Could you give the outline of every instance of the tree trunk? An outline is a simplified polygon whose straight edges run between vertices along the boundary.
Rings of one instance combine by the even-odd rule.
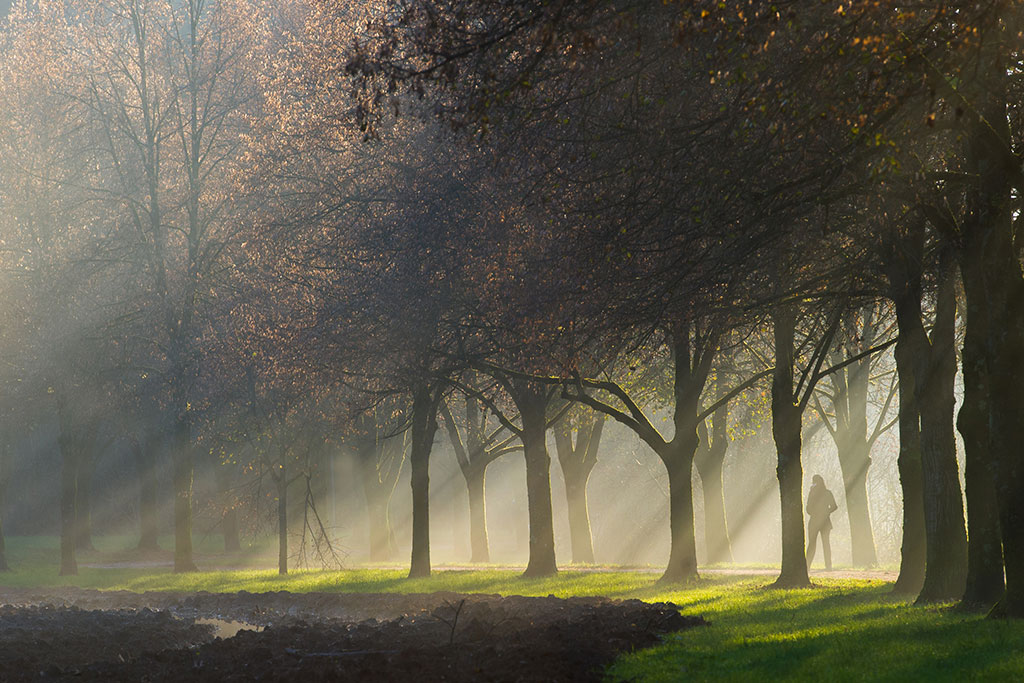
[[[970,123],[965,156],[970,176],[977,178],[967,195],[968,214],[957,245],[967,310],[963,358],[965,396],[958,423],[965,442],[966,457],[965,476],[969,529],[968,577],[963,600],[966,606],[982,606],[998,600],[990,615],[1024,617],[1024,489],[1019,450],[1024,437],[1024,393],[1022,389],[1024,352],[1021,269],[1014,232],[1013,193],[1019,162],[1013,150],[1007,117],[1008,87],[1008,60],[999,37],[986,37],[981,41],[978,108]],[[993,504],[998,518],[992,519]]]
[[[593,541],[588,509],[587,486],[595,464],[605,419],[603,415],[590,416],[590,421],[577,428],[575,442],[572,428],[566,416],[555,429],[556,451],[565,486],[573,563],[594,563]]]
[[[224,551],[228,553],[241,551],[240,536],[240,528],[237,508],[233,504],[224,511],[222,519],[223,529]]]
[[[228,553],[241,551],[237,502],[231,490],[232,477],[227,463],[218,462],[214,464],[216,480],[218,486],[222,515],[221,521],[224,546],[224,552]]]
[[[470,523],[471,555],[471,563],[486,563],[490,562],[486,518],[485,481],[486,471],[485,467],[470,467],[464,474],[468,492]]]
[[[395,560],[395,548],[393,544],[393,532],[389,515],[389,496],[385,496],[382,491],[378,490],[371,491],[367,489],[369,540],[369,558],[371,562],[380,563],[389,562]]]
[[[694,581],[698,578],[692,488],[693,456],[696,449],[696,428],[691,442],[674,439],[660,455],[668,473],[670,512],[670,555],[667,567],[659,582],[664,583],[681,583]]]
[[[523,577],[540,577],[551,576],[557,573],[554,541],[550,478],[550,458],[546,445],[546,414],[547,404],[546,387],[527,381],[520,381],[514,398],[522,420],[522,437],[526,466],[529,524],[529,561]]]
[[[573,474],[570,481],[568,477],[565,482],[573,563],[594,563],[594,554],[591,527],[589,517],[587,490],[590,472],[590,468],[585,468],[586,472]]]
[[[989,385],[984,353],[985,324],[984,313],[979,307],[975,292],[966,295],[967,309],[967,323],[962,355],[964,386],[964,400],[958,415],[957,426],[964,440],[965,452],[965,490],[967,505],[968,535],[968,565],[965,590],[961,604],[968,608],[990,608],[1002,597],[1005,587],[998,504],[989,439]],[[965,294],[970,287],[964,277]]]
[[[1024,439],[1024,330],[1019,329],[1023,321],[1024,287],[1015,287],[1017,305],[1007,309],[1006,316],[1015,318],[1007,325],[1016,329],[1007,330],[995,346],[996,350],[991,361],[993,369],[1000,368],[1000,373],[991,372],[991,430],[990,441],[995,462],[997,498],[1000,510],[1000,521],[1006,582],[1006,590],[1003,597],[993,610],[992,616],[1024,618],[1024,465],[1021,461],[1020,449]]]
[[[176,417],[170,437],[171,456],[173,460],[174,500],[174,532],[175,536],[174,559],[174,573],[198,571],[193,559],[192,532],[192,501],[193,467],[189,421],[186,413]]]
[[[139,508],[140,538],[137,548],[143,551],[150,551],[159,550],[158,537],[159,533],[158,516],[158,482],[156,464],[156,459],[151,451],[157,441],[148,437],[143,445],[135,441],[132,446],[135,454],[136,471],[139,488]]]
[[[6,555],[5,537],[3,528],[4,510],[6,506],[8,491],[10,464],[10,444],[5,441],[0,441],[0,572],[5,572],[10,571],[10,567]]]
[[[733,559],[725,509],[723,489],[723,468],[721,462],[707,462],[698,467],[701,483],[704,503],[705,535],[708,563],[732,563]]]
[[[917,595],[923,587],[927,552],[927,539],[924,514],[924,484],[921,459],[921,422],[918,401],[918,356],[922,351],[920,340],[920,309],[925,229],[923,218],[907,224],[906,229],[894,225],[886,243],[883,259],[889,285],[889,296],[895,306],[899,334],[894,353],[898,377],[899,405],[898,421],[900,439],[898,465],[903,501],[903,531],[900,572],[893,591],[903,595]]]
[[[925,578],[918,602],[926,602],[959,599],[964,594],[967,566],[967,543],[962,498],[956,456],[953,420],[954,401],[953,386],[955,374],[954,328],[955,320],[955,292],[951,269],[940,266],[940,282],[936,308],[936,319],[932,329],[930,353],[920,323],[914,328],[912,340],[917,344],[918,369],[915,373],[918,405],[921,417],[921,458],[924,487],[924,509],[927,540]]]
[[[926,541],[920,444],[920,419],[916,399],[913,350],[908,338],[901,333],[895,349],[895,357],[899,382],[899,419],[900,435],[898,467],[903,499],[903,533],[900,570],[893,592],[905,595],[918,595],[924,583],[926,555]]]
[[[63,402],[59,407],[60,434],[58,442],[61,453],[61,488],[60,511],[61,520],[60,537],[60,576],[78,575],[76,556],[76,535],[77,530],[76,515],[77,508],[76,501],[78,477],[78,448],[76,430],[67,406]]]
[[[843,478],[847,512],[851,535],[852,564],[859,567],[870,567],[877,565],[877,555],[872,531],[867,490],[867,477],[871,462],[867,431],[867,410],[871,363],[869,356],[833,374],[833,383],[837,388],[836,407],[837,416],[835,436],[839,460]],[[854,350],[867,350],[875,339],[872,310],[866,308],[863,312],[864,326],[857,326],[854,331],[861,339],[860,343],[854,346]]]
[[[704,503],[705,537],[707,552],[707,562],[712,563],[729,563],[733,562],[724,498],[723,475],[724,459],[728,445],[727,429],[728,407],[723,405],[713,414],[710,438],[705,435],[694,459],[700,478]]]
[[[844,483],[847,511],[850,526],[853,566],[868,567],[877,565],[877,557],[871,524],[867,488],[867,473],[871,463],[866,439],[862,436],[859,440],[839,446],[838,452]]]
[[[810,586],[806,557],[802,492],[801,435],[801,409],[794,399],[793,371],[794,363],[795,313],[789,305],[773,311],[775,358],[772,389],[772,418],[773,436],[777,450],[777,476],[780,488],[782,547],[782,565],[780,575],[773,586],[782,588],[794,588]]]
[[[11,570],[7,560],[5,540],[3,529],[3,517],[0,513],[0,572],[7,572]]]
[[[77,474],[78,478],[76,501],[76,549],[80,551],[85,550],[89,551],[95,550],[92,540],[91,502],[92,484],[97,457],[95,428],[90,428],[84,436]]]
[[[412,548],[409,578],[427,577],[431,574],[429,531],[429,459],[437,427],[436,414],[436,405],[429,386],[421,384],[413,392],[412,446],[410,455],[412,498]]]
[[[278,544],[279,548],[278,559],[278,571],[280,575],[288,574],[288,535],[287,493],[288,483],[286,466],[284,461],[285,455],[282,451],[281,460],[276,477],[278,500],[277,510],[278,514]]]
[[[1014,250],[1004,243],[1003,256],[1010,254],[1012,263],[999,264],[993,259],[986,259],[986,289],[984,296],[989,324],[987,370],[989,385],[989,441],[999,515],[1006,586],[1002,599],[993,608],[990,616],[1024,618],[1024,465],[1020,456],[1020,448],[1024,440],[1024,290]]]

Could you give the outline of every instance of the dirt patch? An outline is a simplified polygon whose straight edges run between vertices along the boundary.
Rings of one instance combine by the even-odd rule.
[[[363,681],[432,680],[455,681],[599,681],[603,668],[620,653],[656,644],[664,634],[705,623],[700,617],[683,617],[672,603],[650,604],[635,600],[533,598],[443,593],[413,595],[252,593],[214,594],[105,592],[67,589],[44,595],[35,590],[0,590],[0,680],[155,681]],[[225,639],[214,635],[219,623],[238,622],[248,627]]]

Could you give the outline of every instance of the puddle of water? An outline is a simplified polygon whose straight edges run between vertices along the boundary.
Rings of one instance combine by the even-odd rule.
[[[231,638],[241,631],[254,631],[259,632],[263,630],[262,626],[251,624],[246,622],[207,618],[200,618],[195,620],[195,624],[209,625],[213,626],[214,630],[213,635],[223,639]]]

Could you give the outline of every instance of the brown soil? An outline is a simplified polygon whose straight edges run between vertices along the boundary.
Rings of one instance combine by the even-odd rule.
[[[218,594],[105,592],[60,588],[52,592],[0,588],[0,680],[151,681],[383,681],[404,680],[473,681],[599,681],[603,668],[620,653],[656,644],[664,634],[705,623],[701,617],[683,617],[671,603],[649,604],[634,600],[533,598],[443,593],[413,595],[250,593]],[[220,639],[209,620],[241,621],[248,629]],[[220,633],[233,633],[238,624]]]

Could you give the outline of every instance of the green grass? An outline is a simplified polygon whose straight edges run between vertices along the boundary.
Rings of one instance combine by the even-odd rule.
[[[281,578],[274,570],[217,571],[175,575],[168,569],[139,568],[83,569],[77,577],[57,577],[55,542],[36,539],[11,539],[9,552],[15,571],[0,575],[0,586],[40,587],[68,585],[109,590],[130,590],[348,592],[473,592],[530,595],[603,596],[674,602],[686,613],[705,615],[712,625],[672,635],[661,646],[622,656],[608,672],[613,680],[661,681],[692,680],[936,680],[1019,680],[1024,678],[1024,623],[986,620],[982,615],[959,613],[948,606],[916,607],[892,596],[890,584],[861,580],[825,580],[815,589],[783,591],[767,589],[770,577],[717,576],[674,591],[658,585],[651,573],[563,571],[552,579],[521,579],[516,572],[494,569],[437,572],[428,579],[408,580],[404,570],[360,568],[338,572],[298,571]],[[120,540],[106,539],[97,552],[83,555],[79,562],[125,561],[133,555]]]
[[[917,607],[892,596],[890,583],[853,580],[822,581],[815,589],[780,591],[766,588],[766,579],[703,582],[693,589],[666,593],[653,588],[639,592],[638,597],[672,600],[686,613],[702,613],[713,625],[672,635],[663,645],[622,657],[611,669],[612,678],[658,681],[693,680],[936,680],[1020,680],[1024,675],[1024,623],[984,620],[983,615],[959,613],[949,605]]]

